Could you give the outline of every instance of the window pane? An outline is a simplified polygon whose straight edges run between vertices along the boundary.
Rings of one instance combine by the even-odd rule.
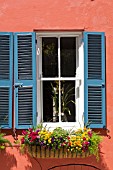
[[[61,119],[63,122],[75,122],[75,109],[76,111],[75,106],[76,108],[75,101],[75,81],[62,81],[61,84],[61,110],[62,114]]]
[[[61,56],[61,77],[75,77],[76,73],[76,38],[74,37],[62,37],[60,40]]]
[[[43,116],[44,122],[57,122],[59,121],[58,112],[59,106],[58,108],[59,102],[58,88],[59,89],[58,81],[44,81],[43,84]]]
[[[61,116],[61,120],[63,122],[75,122],[75,106],[76,108],[75,101],[75,81],[61,81],[61,90],[60,88],[61,96],[61,115],[59,113],[59,102],[60,104],[59,97],[59,82],[57,81],[44,81],[43,84],[43,121],[46,122],[58,122],[59,120],[59,116]]]
[[[42,38],[42,71],[43,77],[58,77],[58,39],[54,37],[48,37],[46,38]]]

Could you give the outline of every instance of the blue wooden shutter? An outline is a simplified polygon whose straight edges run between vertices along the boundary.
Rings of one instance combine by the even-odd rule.
[[[0,32],[0,128],[11,128],[12,126],[12,79],[13,71],[12,73],[13,67],[12,65],[13,61],[13,34],[11,33]]]
[[[35,126],[36,124],[36,48],[35,33],[15,33],[14,36],[14,52],[15,60],[14,58],[15,70],[15,102],[15,109],[16,127],[17,129],[28,128],[31,126]]]
[[[105,104],[105,36],[103,32],[85,32],[84,35],[84,105],[85,107],[84,108],[85,124],[89,122],[91,128],[102,128],[106,126]]]

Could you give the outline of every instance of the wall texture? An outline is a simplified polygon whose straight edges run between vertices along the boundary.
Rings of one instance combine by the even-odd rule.
[[[19,0],[0,0],[0,31],[7,32],[20,32],[38,30],[76,30],[83,29],[87,31],[104,31],[106,35],[106,95],[106,99],[107,123],[107,127],[111,132],[108,134],[106,130],[100,131],[103,135],[104,139],[102,144],[100,160],[99,162],[96,162],[95,158],[86,159],[82,160],[86,163],[99,166],[103,170],[113,170],[112,156],[113,158],[113,75],[112,77],[113,67],[112,65],[113,61],[113,49],[112,51],[113,43],[113,8],[113,1],[111,0],[106,1],[98,0],[53,0],[23,0],[25,1]],[[17,147],[12,148],[7,148],[6,153],[0,153],[0,164],[1,170],[10,170],[8,169],[15,170],[40,170],[40,166],[34,159],[29,157],[26,155],[21,155]],[[52,164],[50,160],[44,160],[40,159],[41,164],[45,164],[47,168]],[[55,160],[54,164],[64,163],[64,160]],[[69,162],[75,162],[72,158],[66,161]],[[75,161],[81,162],[80,158]],[[8,137],[13,139],[9,134]],[[109,134],[111,137],[111,138],[108,136]]]

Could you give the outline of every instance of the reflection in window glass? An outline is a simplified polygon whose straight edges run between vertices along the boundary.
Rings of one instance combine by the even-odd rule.
[[[61,77],[75,77],[76,73],[76,41],[75,37],[62,37],[60,40],[60,48],[61,54],[60,52],[61,56]]]
[[[53,37],[48,37],[46,38],[42,38],[42,73],[43,77],[58,77],[58,39]]]

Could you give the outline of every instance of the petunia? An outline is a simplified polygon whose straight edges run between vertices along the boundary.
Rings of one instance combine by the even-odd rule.
[[[23,130],[22,133],[22,135],[27,135],[29,133],[25,130]]]

